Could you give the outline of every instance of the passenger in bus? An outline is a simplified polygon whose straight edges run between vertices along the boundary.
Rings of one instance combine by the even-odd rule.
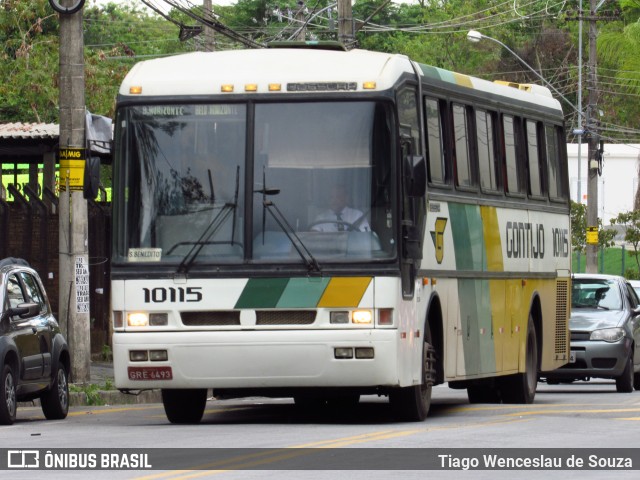
[[[311,225],[311,230],[321,232],[356,231],[371,231],[368,221],[362,211],[347,206],[348,200],[348,191],[345,185],[339,184],[332,187],[330,193],[329,208],[319,214]]]

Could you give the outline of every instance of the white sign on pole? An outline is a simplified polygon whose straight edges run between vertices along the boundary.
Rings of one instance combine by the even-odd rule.
[[[89,276],[88,263],[86,258],[82,256],[76,256],[75,261],[75,273],[76,295],[76,299],[77,313],[89,313]]]

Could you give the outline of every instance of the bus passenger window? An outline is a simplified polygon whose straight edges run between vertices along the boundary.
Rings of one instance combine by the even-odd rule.
[[[425,98],[425,109],[427,137],[428,167],[429,182],[442,184],[446,182],[446,175],[443,152],[440,113],[439,105],[437,99]]]
[[[506,160],[507,186],[507,192],[512,193],[520,193],[521,189],[520,187],[518,167],[517,157],[515,128],[514,121],[514,117],[510,115],[503,115],[504,144]]]
[[[494,133],[493,116],[491,113],[481,110],[476,110],[476,131],[480,178],[481,186],[484,190],[497,191],[499,187],[497,157],[495,154],[494,141]]]
[[[453,111],[454,136],[455,144],[456,185],[464,187],[470,187],[474,185],[468,141],[467,126],[467,114],[465,106],[453,104]]]
[[[540,160],[538,150],[538,139],[536,122],[528,120],[526,123],[527,145],[528,172],[529,178],[529,192],[531,196],[540,197],[543,195],[544,191],[542,184],[542,179],[540,165]]]

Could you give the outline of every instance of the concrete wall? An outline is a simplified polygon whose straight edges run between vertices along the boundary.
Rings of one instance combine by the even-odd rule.
[[[598,215],[602,220],[604,225],[610,224],[610,219],[616,216],[621,212],[632,210],[635,194],[638,187],[638,168],[640,160],[640,144],[604,144],[604,160],[602,174],[598,181]],[[581,151],[580,174],[578,176],[578,144],[567,144],[571,200],[587,204],[587,144],[583,143]],[[578,195],[578,188],[579,178],[581,179],[580,186],[580,199]]]

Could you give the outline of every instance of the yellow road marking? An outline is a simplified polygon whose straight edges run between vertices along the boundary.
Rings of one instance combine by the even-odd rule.
[[[219,474],[248,468],[312,454],[309,450],[300,451],[300,449],[311,448],[325,449],[345,447],[351,445],[394,438],[439,430],[449,430],[459,428],[476,428],[490,425],[525,422],[529,419],[508,419],[500,418],[492,421],[468,424],[420,428],[408,430],[391,430],[381,431],[335,439],[318,441],[294,446],[270,450],[263,452],[245,455],[206,464],[196,466],[188,470],[175,470],[147,476],[137,477],[137,480],[151,480],[161,478],[171,477],[175,480],[183,480]],[[223,467],[221,469],[201,471],[212,467]],[[225,466],[233,468],[224,469]]]

